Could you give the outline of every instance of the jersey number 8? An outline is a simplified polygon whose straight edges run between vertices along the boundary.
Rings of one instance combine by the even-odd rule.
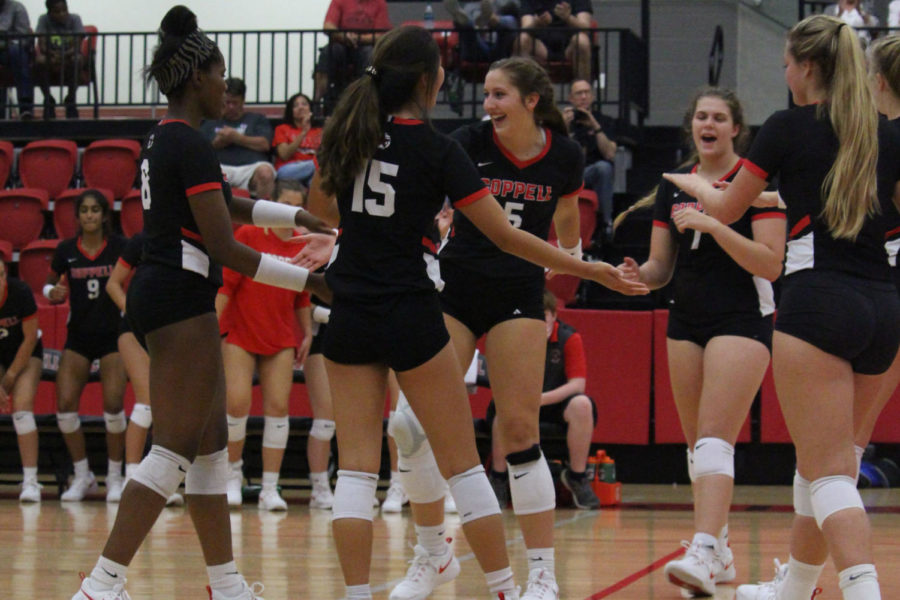
[[[398,165],[377,160],[372,160],[367,168],[359,173],[355,180],[351,208],[352,212],[365,213],[379,217],[390,217],[395,212],[395,191],[392,185],[381,180],[383,175],[396,177],[398,170]],[[364,186],[370,191],[384,196],[382,202],[375,198],[364,198],[365,191]],[[368,178],[365,177],[368,169]]]
[[[141,181],[141,195],[142,205],[144,210],[149,210],[151,205],[150,185],[149,176],[149,160],[145,158],[141,163],[140,167]]]

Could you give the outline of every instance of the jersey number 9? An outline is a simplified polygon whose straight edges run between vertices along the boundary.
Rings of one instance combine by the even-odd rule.
[[[392,185],[381,180],[383,175],[396,177],[398,170],[398,165],[377,160],[372,160],[366,170],[361,171],[355,180],[351,208],[352,212],[365,213],[379,217],[390,217],[395,212],[395,191]],[[367,191],[384,196],[381,201],[375,198],[363,198]],[[365,177],[368,170],[368,178]]]

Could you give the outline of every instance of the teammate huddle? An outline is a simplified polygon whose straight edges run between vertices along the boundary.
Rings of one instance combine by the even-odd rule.
[[[690,112],[698,159],[693,172],[668,175],[657,196],[650,260],[643,265],[582,262],[576,197],[581,187],[582,151],[567,136],[545,72],[528,58],[494,63],[486,76],[484,109],[490,119],[444,137],[427,122],[444,77],[438,48],[428,30],[398,27],[379,40],[366,75],[346,89],[323,136],[306,211],[285,204],[232,197],[211,147],[197,131],[201,119],[219,117],[225,87],[223,56],[184,6],[166,13],[149,73],[169,99],[167,116],[147,136],[140,159],[145,226],[142,258],[127,293],[126,319],[149,354],[149,402],[153,407],[154,443],[148,455],[130,474],[107,546],[72,600],[124,600],[127,568],[160,512],[182,483],[207,566],[210,600],[253,600],[261,593],[242,578],[233,560],[226,493],[229,477],[225,377],[215,302],[225,265],[248,280],[294,291],[309,290],[332,303],[321,351],[331,393],[340,462],[333,502],[333,532],[348,598],[371,598],[372,507],[380,466],[384,396],[389,370],[394,370],[406,401],[429,441],[414,448],[398,443],[405,488],[412,502],[418,545],[408,576],[391,594],[392,600],[420,600],[459,571],[442,526],[447,485],[492,596],[506,600],[519,598],[507,554],[499,505],[478,458],[462,371],[484,334],[513,504],[528,551],[529,573],[523,599],[554,600],[560,596],[553,565],[554,484],[537,442],[544,345],[543,268],[589,278],[624,294],[643,294],[675,277],[676,298],[667,335],[674,391],[689,448],[689,464],[695,485],[696,534],[684,559],[666,565],[669,579],[695,594],[714,593],[714,582],[734,579],[727,542],[727,516],[733,484],[733,444],[773,347],[776,385],[798,454],[791,566],[771,584],[739,587],[738,598],[809,599],[809,575],[833,554],[845,599],[881,597],[868,543],[868,522],[854,484],[853,435],[854,411],[864,404],[871,425],[884,400],[878,392],[900,342],[900,302],[885,255],[885,233],[900,221],[891,200],[900,172],[900,134],[892,122],[879,125],[866,85],[864,59],[850,28],[826,16],[806,18],[788,34],[786,76],[799,108],[773,114],[742,162],[733,144],[744,129],[737,102],[721,90],[701,93]],[[284,232],[298,226],[323,234],[340,225],[333,258],[324,277],[251,249],[233,236],[231,220]],[[430,229],[446,197],[455,208],[454,234],[440,254],[443,289],[439,294],[422,261]],[[900,98],[900,44],[875,44],[871,83],[888,97]],[[773,337],[771,290],[761,280],[778,278],[784,253],[785,213],[775,193],[762,193],[776,174],[788,218],[787,271]],[[304,248],[311,267],[331,248],[320,234]],[[245,339],[235,363],[252,365],[258,350]],[[561,247],[544,242],[553,221]],[[723,275],[732,295],[720,294]]]

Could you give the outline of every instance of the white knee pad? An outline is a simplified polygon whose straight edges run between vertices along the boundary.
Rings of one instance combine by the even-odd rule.
[[[112,413],[104,412],[103,414],[107,433],[117,434],[122,433],[127,429],[127,421],[124,410],[117,413]]]
[[[723,439],[712,437],[698,439],[693,449],[693,466],[695,479],[712,475],[724,475],[734,479],[734,447]]]
[[[429,446],[428,451],[423,454],[418,454],[414,457],[407,457],[399,453],[398,460],[398,469],[401,483],[406,494],[411,502],[422,504],[434,502],[444,497],[447,490],[447,484],[440,472],[433,454]]]
[[[135,424],[145,429],[149,429],[152,425],[152,411],[150,405],[140,403],[136,403],[133,408],[131,415],[131,421]]]
[[[398,454],[411,459],[431,452],[429,442],[421,425],[402,392],[401,392],[398,399],[397,407],[390,417],[388,422],[387,433],[393,437],[397,446]]]
[[[510,494],[512,501],[514,514],[519,515],[533,514],[555,509],[555,488],[548,464],[539,446],[535,445],[530,449],[508,455],[507,460],[509,474]]]
[[[801,476],[799,472],[795,471],[793,482],[793,504],[795,513],[800,516],[812,518],[815,518],[813,507],[810,495],[810,482]]]
[[[309,433],[310,436],[318,440],[325,441],[330,441],[334,437],[336,429],[335,421],[331,420],[314,418]]]
[[[264,427],[262,439],[262,447],[266,448],[281,449],[285,449],[287,445],[290,429],[289,416],[279,417],[272,417],[266,416],[264,419]]]
[[[373,503],[378,480],[378,474],[346,470],[338,470],[338,477],[334,491],[334,501],[332,509],[332,520],[345,519],[350,518],[373,521]]]
[[[811,502],[817,523],[820,529],[827,518],[836,512],[848,509],[865,509],[856,487],[854,479],[848,476],[837,475],[819,478],[811,482],[810,487]]]
[[[456,504],[459,516],[462,524],[482,518],[500,513],[500,508],[495,494],[488,480],[482,465],[476,465],[468,470],[450,478],[449,483],[450,492]]]
[[[687,464],[689,478],[692,484],[696,479],[694,468],[693,450],[689,447],[686,450]]]
[[[12,414],[14,428],[17,435],[24,435],[36,431],[36,424],[33,412],[29,411],[18,411]]]
[[[64,413],[57,413],[57,421],[59,430],[64,434],[69,434],[79,430],[80,426],[80,420],[77,412],[68,412]]]
[[[191,495],[224,495],[230,471],[229,467],[227,450],[223,449],[212,454],[197,456],[189,468],[185,480],[185,493]]]
[[[153,445],[148,454],[142,461],[135,471],[131,479],[149,488],[167,500],[178,488],[191,466],[190,460],[158,445]]]
[[[248,419],[248,416],[240,417],[234,417],[230,415],[227,415],[228,437],[228,442],[236,442],[244,440],[246,436],[246,427]]]

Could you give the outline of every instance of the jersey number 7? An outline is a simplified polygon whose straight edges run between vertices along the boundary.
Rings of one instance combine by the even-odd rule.
[[[366,170],[360,172],[355,180],[351,208],[352,212],[365,213],[379,217],[390,217],[395,212],[395,191],[392,185],[382,180],[382,175],[396,177],[398,170],[398,165],[377,160],[371,160]],[[363,198],[370,192],[384,196],[381,200],[374,198]]]

